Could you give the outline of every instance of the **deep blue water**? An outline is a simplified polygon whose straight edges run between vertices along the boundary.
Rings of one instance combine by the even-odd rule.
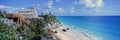
[[[60,16],[56,18],[60,21],[60,22],[65,24],[68,25],[72,26],[73,24],[74,28],[76,27],[80,27],[79,28],[88,30],[94,34],[95,35],[99,36],[103,38],[103,40],[120,40],[120,16]]]

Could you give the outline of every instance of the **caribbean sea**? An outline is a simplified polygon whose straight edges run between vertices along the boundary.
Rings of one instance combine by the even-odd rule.
[[[120,16],[58,16],[57,18],[62,24],[67,25],[72,28],[76,29],[80,29],[77,31],[81,31],[81,30],[91,34],[102,38],[102,40],[120,40]],[[81,35],[79,34],[78,34],[76,35]]]

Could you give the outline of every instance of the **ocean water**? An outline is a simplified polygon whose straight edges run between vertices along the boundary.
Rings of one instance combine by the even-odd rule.
[[[72,28],[76,29],[80,29],[78,31],[82,30],[96,36],[98,36],[102,38],[102,40],[120,40],[120,16],[60,16],[56,18],[62,23],[62,24],[67,25]]]

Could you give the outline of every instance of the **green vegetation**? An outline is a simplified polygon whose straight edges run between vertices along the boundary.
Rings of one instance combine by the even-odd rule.
[[[44,24],[43,24],[42,20],[38,19],[36,19],[33,21],[33,25],[30,26],[30,28],[32,32],[33,34],[34,32],[34,37],[31,39],[38,38],[38,39],[46,36],[48,35],[48,34],[44,28]]]
[[[0,18],[3,18],[4,17],[4,13],[6,13],[6,11],[2,12],[0,9]]]
[[[15,40],[14,33],[13,27],[12,29],[11,27],[4,24],[0,22],[0,40]]]
[[[28,29],[24,26],[22,25],[17,28],[17,31],[20,33],[24,40],[33,40],[40,39],[44,37],[49,36],[49,35],[45,29],[43,28],[45,28],[42,20],[40,19],[32,19],[31,23],[32,21],[32,24],[27,26],[28,28]],[[28,34],[23,34],[26,33]]]
[[[36,39],[41,39],[42,37],[49,36],[49,34],[47,33],[47,31],[44,29],[44,25],[43,22],[40,19],[35,19],[34,21],[32,21],[33,23],[31,25],[27,26],[29,29],[28,31],[27,28],[24,25],[21,25],[17,28],[17,30],[20,34],[19,36],[22,36],[24,40],[36,40]],[[15,40],[14,33],[15,30],[14,31],[12,27],[10,27],[2,23],[0,23],[0,40],[10,39],[9,40]],[[24,34],[24,33],[27,33],[27,34]],[[25,30],[26,30],[26,31]],[[28,32],[28,33],[27,32]]]
[[[55,18],[57,17],[53,16],[50,12],[49,14],[43,15],[39,15],[39,17],[43,17],[46,22],[46,23],[55,22],[53,23],[58,22],[61,23]]]
[[[21,26],[17,28],[17,32],[18,30],[21,34],[22,31],[24,31],[24,26],[23,25],[19,25]]]
[[[55,22],[53,23],[57,22],[57,19],[55,18],[56,17],[50,14],[46,14],[48,15],[43,15],[39,16],[45,18],[43,19],[31,19],[31,24],[29,25],[20,25],[16,30],[11,27],[8,26],[2,23],[0,23],[0,40],[7,40],[5,39],[12,40],[16,40],[15,37],[14,33],[18,33],[17,32],[20,34],[18,35],[19,34],[15,34],[19,36],[18,38],[22,37],[24,40],[39,40],[37,39],[41,40],[40,39],[45,37],[49,37],[52,35],[50,34],[49,34],[45,28],[45,24],[53,22]],[[0,12],[0,16],[3,17],[5,17],[1,14]]]

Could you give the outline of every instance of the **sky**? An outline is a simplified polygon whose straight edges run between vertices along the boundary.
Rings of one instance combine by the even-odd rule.
[[[44,13],[45,14],[50,13],[57,16],[119,16],[120,14],[120,0],[0,0],[0,10],[4,10],[8,12],[9,13],[17,13],[19,9],[20,10],[25,10],[30,7],[34,7],[36,9],[37,13],[37,14],[41,15],[39,14]]]

